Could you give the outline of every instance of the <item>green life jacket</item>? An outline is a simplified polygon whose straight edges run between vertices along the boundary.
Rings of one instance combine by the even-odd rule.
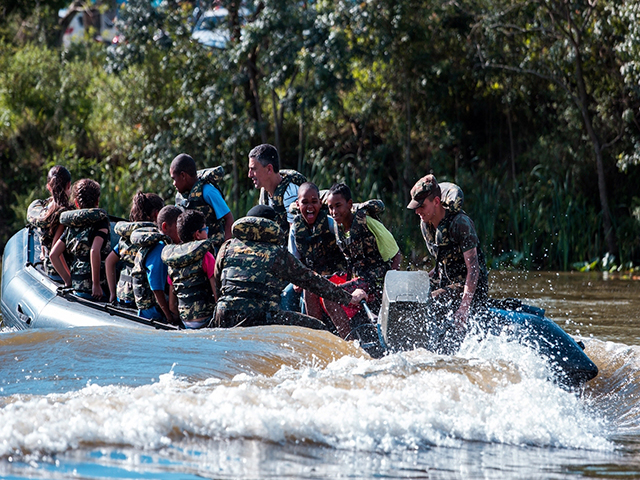
[[[275,275],[273,264],[276,258],[275,254],[282,248],[280,241],[282,234],[281,229],[275,221],[257,217],[243,217],[234,223],[232,229],[232,239],[224,244],[221,250],[223,269],[221,273],[221,281],[220,290],[222,294],[219,301],[228,305],[233,304],[231,308],[254,309],[266,311],[279,309],[280,294],[286,283]]]
[[[68,227],[65,239],[66,249],[73,255],[74,259],[70,269],[73,289],[79,292],[92,293],[92,276],[90,260],[91,238],[98,223],[104,220],[109,220],[106,212],[99,208],[64,211],[60,216],[60,223]],[[104,280],[104,261],[111,250],[111,243],[109,233],[103,243],[100,253],[101,258],[100,273],[100,278]]]
[[[174,290],[178,299],[178,306],[180,317],[183,322],[190,322],[200,318],[212,316],[215,304],[209,281],[202,267],[203,256],[212,248],[212,238],[174,245],[165,245],[161,256],[162,260],[168,267],[168,271],[172,281]]]
[[[328,208],[323,204],[313,225],[308,224],[300,213],[297,213],[293,221],[295,235],[294,236],[296,247],[300,255],[300,260],[309,268],[322,275],[330,275],[337,272],[346,270],[346,260],[336,241],[335,235],[329,224]],[[290,210],[297,212],[297,209]]]
[[[145,310],[158,305],[154,294],[149,284],[145,264],[147,256],[160,242],[170,243],[170,239],[156,228],[149,227],[147,228],[140,228],[136,230],[131,234],[130,241],[137,251],[131,273],[134,298],[136,305],[139,310]]]
[[[261,189],[259,203],[263,205],[269,205],[271,199],[271,204],[276,213],[276,221],[282,230],[283,237],[280,242],[281,245],[285,245],[287,240],[286,236],[289,231],[289,223],[287,217],[287,212],[284,203],[284,196],[290,184],[301,185],[307,181],[306,177],[294,170],[282,169],[278,171],[283,178],[276,188],[273,195],[269,197],[268,192],[263,188]]]
[[[117,298],[124,302],[130,303],[135,301],[131,273],[138,248],[131,241],[131,236],[133,232],[141,228],[152,228],[156,226],[153,222],[129,222],[121,221],[115,224],[114,229],[115,233],[120,236],[118,243],[119,258],[123,265],[117,285],[116,290]]]
[[[200,211],[204,215],[206,224],[209,229],[209,238],[212,239],[214,247],[218,249],[224,241],[224,229],[225,225],[223,219],[218,219],[213,207],[206,202],[203,196],[203,189],[206,184],[210,184],[222,193],[219,183],[224,178],[224,169],[221,165],[217,167],[204,169],[197,172],[198,178],[186,199],[180,193],[176,194],[176,205],[184,209]]]
[[[359,204],[354,204],[352,212],[354,216],[348,236],[342,227],[334,222],[334,230],[336,241],[348,263],[350,276],[362,278],[367,281],[370,285],[379,287],[383,281],[387,271],[391,269],[391,262],[383,260],[378,249],[375,237],[367,226],[367,215],[376,218],[384,209],[383,201],[375,199]]]
[[[39,239],[41,247],[41,254],[40,259],[42,260],[45,273],[50,276],[59,276],[50,261],[50,250],[52,246],[55,230],[60,223],[59,218],[62,211],[70,210],[69,208],[63,209],[59,212],[53,215],[47,216],[52,205],[52,197],[45,200],[34,200],[29,206],[27,210],[27,224],[35,228],[36,234]],[[65,251],[65,259],[68,263],[72,261],[72,257]]]

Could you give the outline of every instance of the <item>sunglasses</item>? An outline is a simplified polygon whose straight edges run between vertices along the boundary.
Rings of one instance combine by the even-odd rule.
[[[205,226],[203,227],[198,231],[202,232],[203,231],[208,235],[209,228],[207,227],[209,226]]]

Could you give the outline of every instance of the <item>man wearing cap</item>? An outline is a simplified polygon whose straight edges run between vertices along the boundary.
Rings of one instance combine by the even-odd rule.
[[[271,206],[259,205],[250,209],[246,216],[236,221],[232,227],[232,239],[223,244],[217,256],[214,275],[217,283],[216,299],[215,326],[225,328],[240,326],[253,326],[274,324],[293,325],[317,329],[327,329],[323,322],[312,317],[295,312],[280,310],[280,292],[287,283],[292,282],[320,296],[342,305],[356,305],[366,297],[366,293],[359,289],[350,294],[306,267],[280,244],[282,232],[276,221],[276,213]]]
[[[488,291],[487,268],[473,221],[461,208],[461,190],[459,196],[444,193],[433,175],[428,175],[418,180],[411,190],[411,201],[407,207],[421,217],[421,230],[431,256],[435,258],[435,267],[430,273],[431,277],[432,295],[441,309],[455,310],[454,316],[457,329],[465,331],[469,314],[486,300]],[[448,188],[458,188],[452,184],[447,184]]]

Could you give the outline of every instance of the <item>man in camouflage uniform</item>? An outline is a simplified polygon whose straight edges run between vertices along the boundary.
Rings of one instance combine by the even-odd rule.
[[[292,282],[321,296],[343,305],[356,304],[365,298],[365,291],[357,290],[351,295],[306,267],[284,248],[280,244],[282,232],[275,220],[276,216],[274,209],[268,206],[260,205],[251,209],[245,217],[235,222],[232,229],[233,239],[224,243],[216,259],[215,278],[217,303],[214,323],[218,327],[251,326],[275,324],[292,325],[318,329],[326,329],[325,325],[315,318],[295,312],[280,310],[280,292],[287,283]]]
[[[454,316],[457,330],[465,330],[470,312],[486,301],[488,288],[487,269],[474,224],[470,218],[461,208],[463,199],[461,190],[453,184],[442,184],[442,189],[433,175],[427,175],[416,182],[411,191],[411,201],[407,207],[421,217],[421,230],[429,252],[435,259],[435,267],[430,273],[431,279],[432,295],[439,305],[455,310]]]

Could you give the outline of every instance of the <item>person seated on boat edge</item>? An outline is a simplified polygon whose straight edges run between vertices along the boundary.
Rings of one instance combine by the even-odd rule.
[[[200,212],[195,210],[187,210],[178,217],[177,224],[178,233],[182,243],[178,245],[166,245],[163,249],[161,255],[162,260],[168,267],[170,289],[169,304],[171,312],[180,318],[185,327],[191,329],[206,327],[212,319],[215,303],[214,294],[215,290],[214,275],[215,259],[210,251],[213,247],[213,239],[208,237],[208,228],[205,223],[204,215]]]
[[[176,206],[188,210],[200,211],[204,216],[209,232],[209,238],[213,238],[213,245],[217,251],[223,242],[231,237],[231,226],[234,222],[234,218],[224,198],[218,183],[224,174],[224,168],[218,167],[198,172],[195,161],[189,154],[181,153],[172,160],[170,168],[170,174],[173,184],[178,191],[176,195]]]
[[[326,277],[331,277],[334,273],[346,271],[346,260],[336,242],[334,231],[334,220],[328,213],[328,207],[320,200],[320,191],[314,183],[307,182],[300,185],[296,202],[291,206],[291,210],[295,215],[290,229],[288,247],[289,251],[306,266],[317,273]],[[305,290],[303,294],[306,313],[322,321],[326,316],[319,297],[309,290]],[[335,330],[332,321],[330,327]],[[294,288],[301,290],[298,286]]]
[[[217,286],[216,297],[215,326],[225,328],[240,326],[279,325],[298,326],[323,330],[328,329],[324,323],[313,317],[297,312],[281,310],[279,297],[284,285],[294,282],[302,287],[343,305],[356,304],[367,296],[363,290],[357,290],[350,294],[306,267],[281,245],[282,230],[276,221],[276,212],[271,206],[259,205],[249,210],[246,216],[236,221],[232,229],[233,238],[223,244],[216,261],[215,273]]]
[[[52,248],[50,258],[55,269],[65,282],[65,286],[73,288],[76,295],[84,298],[98,300],[107,300],[103,292],[107,287],[104,272],[104,260],[111,251],[110,234],[110,223],[107,213],[102,209],[98,208],[100,196],[100,186],[96,181],[84,178],[75,182],[72,188],[72,200],[78,210],[64,211],[60,217],[60,223],[66,226],[66,230]],[[72,268],[68,268],[62,255],[67,249],[73,256]]]
[[[331,187],[326,200],[330,213],[334,220],[334,234],[338,245],[347,261],[347,276],[340,281],[358,279],[364,281],[365,289],[369,295],[368,301],[372,311],[378,311],[381,305],[384,278],[387,271],[399,268],[402,258],[399,248],[391,232],[375,217],[385,209],[381,200],[369,200],[361,204],[354,204],[350,188],[342,182]],[[360,324],[370,322],[363,311],[349,318],[345,311],[325,302],[328,311],[341,335],[347,335]]]
[[[50,250],[62,234],[65,228],[59,221],[60,213],[72,209],[69,199],[71,188],[71,174],[64,166],[55,165],[48,171],[46,189],[50,192],[51,196],[45,200],[34,200],[29,206],[27,212],[27,222],[36,228],[41,247],[40,259],[42,262],[45,273],[52,279],[59,282],[63,281],[51,263],[50,258]],[[69,255],[65,260],[65,264],[72,259]]]
[[[157,216],[157,228],[141,228],[132,233],[131,238],[132,243],[138,247],[134,262],[134,266],[131,272],[136,306],[138,307],[138,315],[143,318],[174,324],[179,324],[180,320],[179,315],[175,315],[170,309],[166,292],[168,285],[168,267],[162,260],[161,255],[164,248],[168,243],[181,244],[177,231],[177,220],[182,212],[177,206],[169,205],[162,208]]]
[[[456,185],[448,183],[441,188],[434,175],[429,174],[418,180],[411,190],[411,200],[406,208],[414,210],[421,220],[420,227],[429,253],[435,260],[435,267],[430,271],[432,295],[440,315],[453,311],[455,326],[460,334],[466,331],[470,314],[487,301],[488,277],[484,256],[473,221],[462,209],[462,192]]]
[[[133,196],[128,223],[123,221],[117,223],[114,228],[115,233],[121,237],[107,257],[105,264],[106,275],[110,293],[109,302],[117,302],[124,305],[135,306],[135,301],[131,273],[138,248],[130,241],[131,234],[138,229],[157,226],[155,222],[159,212],[164,206],[164,201],[158,194],[138,192]],[[119,277],[116,283],[118,262],[122,264]]]
[[[288,235],[294,216],[289,207],[297,200],[299,186],[308,180],[296,170],[280,169],[280,159],[278,151],[273,145],[264,143],[255,147],[249,152],[248,177],[252,179],[255,187],[260,189],[259,204],[272,206],[276,213],[276,221],[279,225],[283,234],[281,244],[286,247],[288,242]],[[293,284],[288,284],[281,294],[281,306],[282,310],[300,311],[300,293],[294,291]]]

